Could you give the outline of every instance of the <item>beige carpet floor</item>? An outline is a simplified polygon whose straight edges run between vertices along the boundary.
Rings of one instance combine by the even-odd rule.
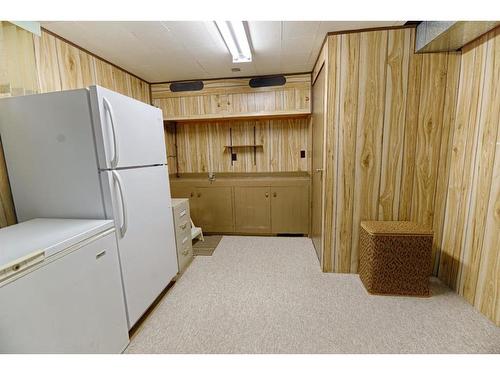
[[[500,329],[479,313],[464,300],[434,278],[432,282],[432,298],[373,296],[366,292],[357,275],[321,273],[311,241],[307,238],[224,236],[212,257],[196,257],[190,266],[140,328],[125,353],[500,353]]]

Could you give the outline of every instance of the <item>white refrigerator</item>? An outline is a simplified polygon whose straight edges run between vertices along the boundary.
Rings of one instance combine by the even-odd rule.
[[[113,219],[115,223],[129,329],[131,328],[178,272],[162,115],[159,109],[98,86],[92,86],[84,89],[0,99],[0,131],[17,217],[20,222],[39,217],[54,218],[60,217],[83,219]]]

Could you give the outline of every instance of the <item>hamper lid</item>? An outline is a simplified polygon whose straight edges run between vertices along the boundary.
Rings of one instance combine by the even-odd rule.
[[[429,229],[426,225],[415,222],[407,221],[362,221],[361,226],[370,234],[374,235],[378,234],[389,235],[424,235],[426,236],[433,235],[433,231]]]

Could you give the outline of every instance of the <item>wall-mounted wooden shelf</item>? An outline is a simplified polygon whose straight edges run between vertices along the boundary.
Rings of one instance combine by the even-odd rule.
[[[237,148],[241,148],[258,147],[264,147],[264,145],[260,144],[247,144],[243,145],[225,145],[224,148],[226,149]]]
[[[185,123],[205,121],[219,121],[242,120],[272,119],[293,118],[305,118],[311,115],[310,111],[270,111],[247,113],[233,114],[235,113],[217,114],[191,115],[187,116],[166,116],[164,109],[164,121],[172,121],[180,123]]]

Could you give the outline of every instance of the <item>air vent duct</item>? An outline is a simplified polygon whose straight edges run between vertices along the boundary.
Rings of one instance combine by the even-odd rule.
[[[254,88],[263,87],[276,86],[280,86],[285,85],[286,81],[286,80],[285,76],[281,75],[276,76],[258,77],[250,79],[249,84],[250,87]]]
[[[170,87],[171,92],[195,91],[201,91],[204,87],[203,81],[190,81],[188,82],[179,82],[171,83],[169,87]]]

